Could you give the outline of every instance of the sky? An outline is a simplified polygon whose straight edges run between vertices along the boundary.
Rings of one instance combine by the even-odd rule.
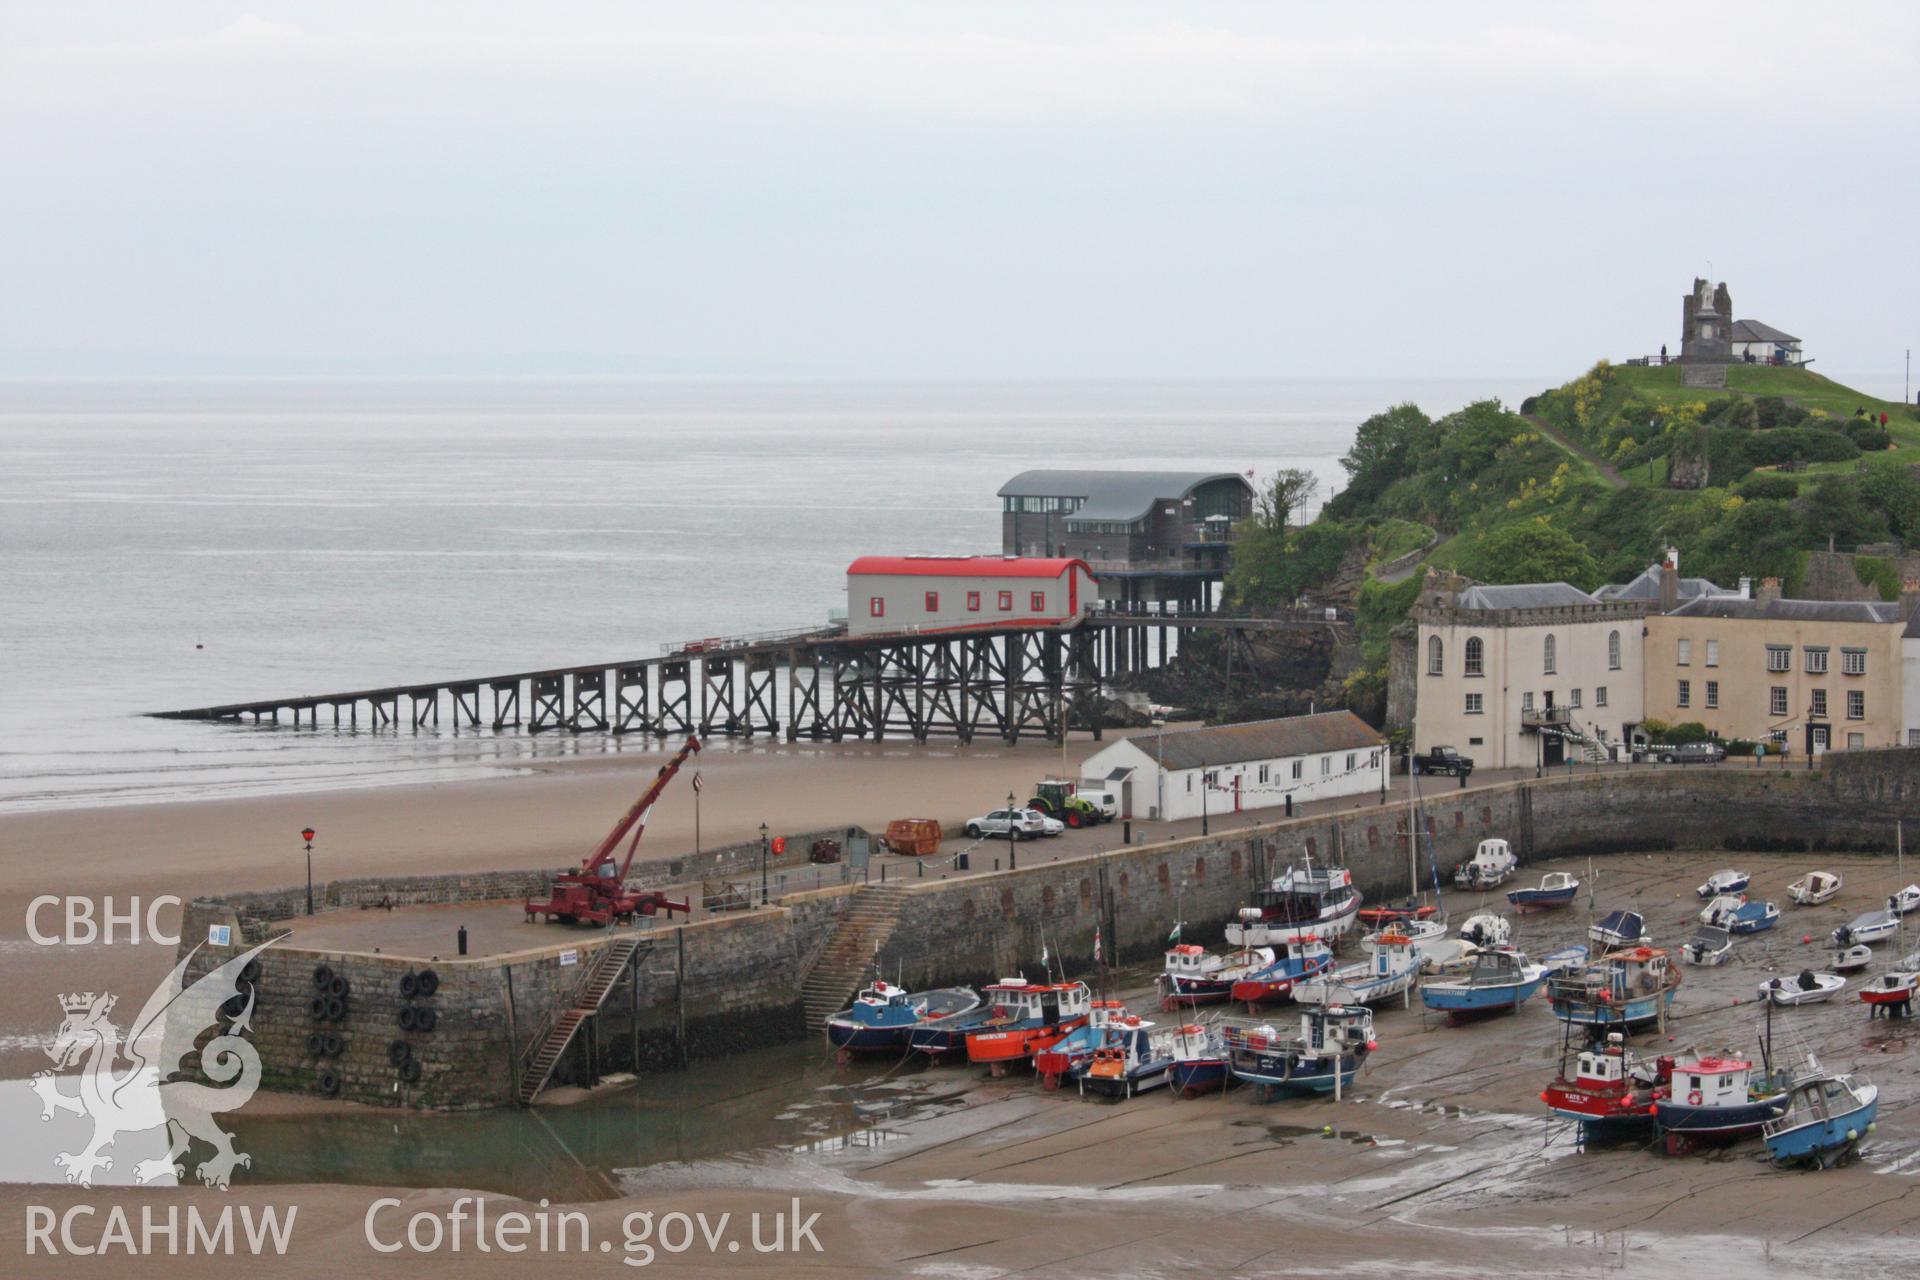
[[[1593,361],[1677,348],[1681,296],[1696,274],[1729,281],[1737,312],[1801,335],[1818,368],[1899,389],[1920,268],[1911,222],[1920,192],[1920,5],[1364,4],[878,2],[728,3],[122,2],[12,4],[0,17],[0,376],[467,374],[937,378],[1276,378],[1574,373]]]

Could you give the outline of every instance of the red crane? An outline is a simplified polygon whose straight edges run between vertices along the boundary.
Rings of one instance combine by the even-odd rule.
[[[650,809],[685,762],[701,748],[697,738],[690,736],[683,747],[663,766],[642,796],[634,803],[577,871],[559,873],[554,879],[549,902],[525,901],[528,922],[542,915],[565,924],[584,923],[600,928],[614,921],[629,922],[636,914],[653,915],[664,909],[670,918],[675,911],[689,912],[687,901],[670,899],[658,891],[632,892],[624,885]],[[613,853],[630,830],[633,834],[624,859],[616,867]]]

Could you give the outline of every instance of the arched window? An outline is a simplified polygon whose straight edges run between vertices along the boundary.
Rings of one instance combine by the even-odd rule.
[[[1556,673],[1557,659],[1556,638],[1550,634],[1545,637],[1544,644],[1544,661],[1543,668],[1545,674],[1552,675]]]
[[[1483,676],[1484,660],[1484,643],[1480,637],[1471,637],[1465,642],[1463,658],[1464,675],[1475,677]]]
[[[1440,637],[1433,636],[1429,638],[1428,649],[1428,675],[1433,676],[1442,676],[1444,667],[1443,658],[1443,643]]]
[[[1621,644],[1620,633],[1616,630],[1609,633],[1608,642],[1608,664],[1610,670],[1621,670]]]

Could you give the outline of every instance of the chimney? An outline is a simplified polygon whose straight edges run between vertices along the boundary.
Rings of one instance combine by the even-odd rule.
[[[1679,577],[1676,565],[1670,560],[1659,567],[1659,609],[1662,614],[1671,613],[1679,606]]]
[[[1680,568],[1680,553],[1676,547],[1668,546],[1665,552],[1665,561],[1677,575]]]
[[[1744,599],[1751,599],[1753,586],[1751,577],[1743,576],[1738,581],[1738,597]]]
[[[1899,600],[1901,617],[1911,619],[1917,610],[1920,610],[1920,576],[1907,575],[1902,578],[1901,591]]]
[[[1762,577],[1755,599],[1763,603],[1769,603],[1781,599],[1782,587],[1782,580],[1778,577]]]

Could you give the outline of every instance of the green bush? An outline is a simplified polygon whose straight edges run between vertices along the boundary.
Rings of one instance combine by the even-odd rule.
[[[1798,496],[1800,484],[1792,477],[1775,473],[1755,473],[1742,480],[1737,487],[1738,495],[1747,501],[1760,500],[1790,500]]]
[[[1863,421],[1849,425],[1844,433],[1862,453],[1881,452],[1891,447],[1892,442],[1889,432],[1877,426]]]
[[[1839,431],[1800,427],[1784,428],[1754,433],[1745,437],[1744,455],[1749,467],[1777,465],[1794,461],[1823,462],[1852,460],[1860,456],[1860,450],[1848,436]]]

